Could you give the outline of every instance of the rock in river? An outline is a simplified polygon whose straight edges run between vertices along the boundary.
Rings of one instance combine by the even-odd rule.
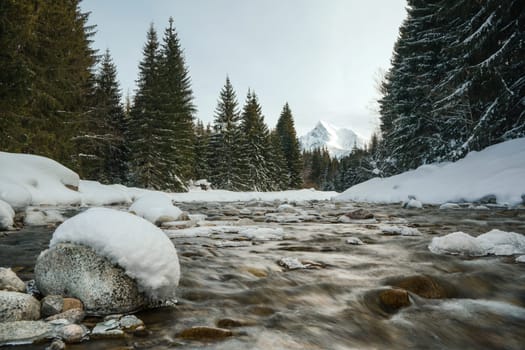
[[[0,267],[0,290],[20,292],[26,292],[26,287],[24,283],[10,268],[6,268]]]
[[[98,255],[90,247],[67,243],[60,243],[45,251],[38,257],[35,268],[35,279],[39,290],[45,295],[60,295],[74,297],[81,300],[88,315],[100,315],[131,312],[139,309],[145,305],[145,299],[138,289],[137,283],[125,274],[124,270]]]
[[[18,292],[0,291],[0,322],[6,322],[28,320],[36,320],[40,318],[40,302],[30,295]]]

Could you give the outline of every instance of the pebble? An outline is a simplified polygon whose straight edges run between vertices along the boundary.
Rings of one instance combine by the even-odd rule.
[[[232,331],[228,329],[219,328],[203,326],[196,326],[194,327],[188,328],[181,331],[177,336],[184,339],[199,340],[207,340],[205,341],[214,340],[218,340],[223,339],[229,337],[233,335]]]

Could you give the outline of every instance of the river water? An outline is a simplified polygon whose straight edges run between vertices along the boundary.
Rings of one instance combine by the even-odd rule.
[[[68,345],[68,349],[318,349],[525,349],[525,264],[516,264],[513,257],[482,257],[474,258],[432,254],[427,247],[433,236],[459,231],[475,235],[494,229],[525,233],[525,210],[492,209],[488,210],[443,210],[433,207],[417,210],[402,209],[397,205],[366,205],[353,203],[309,202],[298,203],[294,209],[302,212],[301,219],[308,222],[295,222],[298,215],[277,212],[278,203],[251,202],[247,203],[178,203],[179,207],[193,214],[200,213],[208,216],[205,224],[223,228],[196,231],[171,228],[167,231],[178,250],[182,276],[178,292],[178,305],[171,307],[140,312],[136,315],[145,322],[148,332],[117,339],[92,340],[76,345]],[[24,280],[32,278],[32,267],[39,252],[47,247],[53,228],[29,227],[0,238],[0,266],[13,266]],[[376,296],[395,279],[424,274],[444,284],[448,292],[445,298],[429,299],[410,293],[410,306],[391,313],[379,305]],[[218,327],[230,327],[234,335],[220,340],[203,339],[189,340],[177,337],[182,330],[195,326]],[[369,209],[376,219],[340,224],[337,219],[341,214],[358,207]],[[422,236],[395,236],[381,234],[381,225],[418,228]],[[256,239],[230,227],[240,226],[272,229],[269,235]],[[278,264],[281,258],[296,258],[310,268],[290,270]],[[346,244],[348,237],[358,237],[364,245]],[[17,346],[17,349],[43,349],[46,345]]]

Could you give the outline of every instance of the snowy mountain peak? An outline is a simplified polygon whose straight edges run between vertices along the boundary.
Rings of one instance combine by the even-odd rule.
[[[332,157],[341,158],[351,153],[352,149],[355,147],[362,148],[364,145],[364,140],[359,137],[354,131],[336,126],[328,122],[320,120],[313,129],[305,135],[299,138],[302,150],[306,150],[310,151],[316,148],[321,148],[326,147]]]

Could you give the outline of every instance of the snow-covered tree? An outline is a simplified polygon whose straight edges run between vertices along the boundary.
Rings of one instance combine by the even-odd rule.
[[[292,113],[288,103],[286,103],[283,108],[277,123],[276,130],[277,134],[279,135],[283,153],[286,161],[286,168],[288,175],[289,182],[287,184],[287,188],[300,188],[303,184],[301,175],[302,167],[302,163],[300,147],[295,128]]]

